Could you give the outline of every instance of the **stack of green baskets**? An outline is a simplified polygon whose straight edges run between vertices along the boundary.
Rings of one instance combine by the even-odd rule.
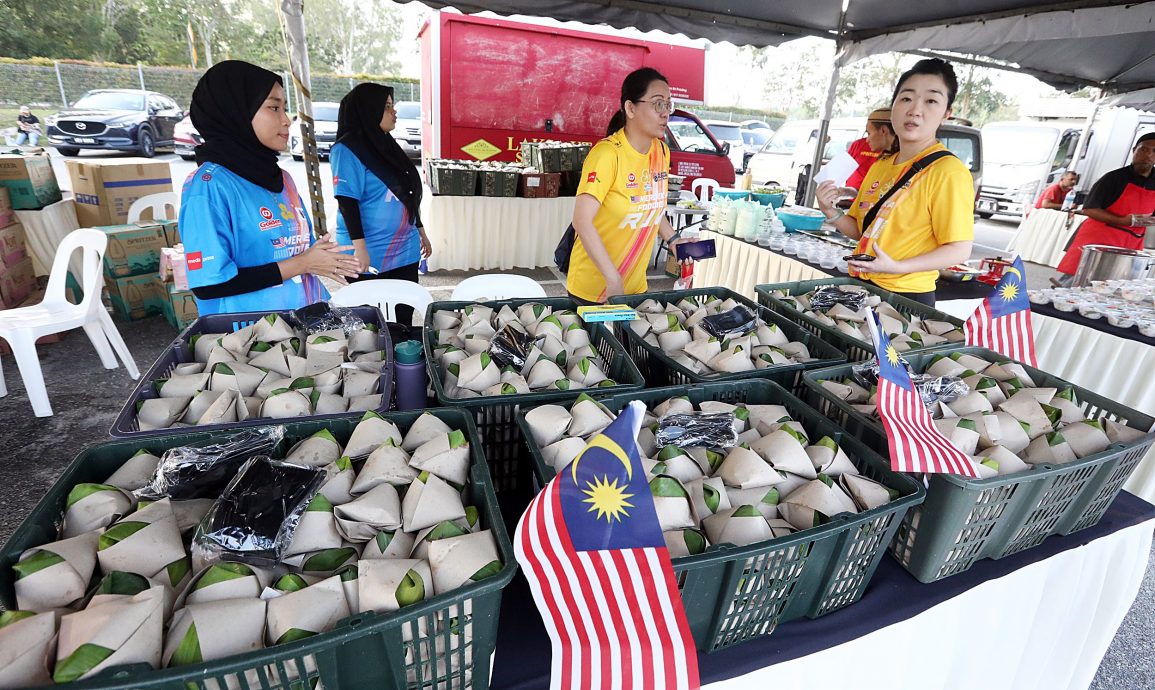
[[[829,278],[816,280],[760,285],[755,287],[758,303],[800,325],[830,343],[846,354],[849,361],[862,361],[874,355],[874,347],[869,341],[853,337],[834,328],[820,323],[772,295],[777,290],[787,295],[802,295],[820,287],[834,285],[852,285],[864,288],[871,293],[879,296],[898,311],[908,317],[912,316],[949,322],[962,329],[964,323],[959,319],[912,300],[888,291],[877,286],[850,278]],[[960,346],[957,342],[908,350],[902,354],[937,351]]]
[[[590,333],[591,344],[606,363],[605,374],[619,385],[611,387],[564,391],[544,391],[521,394],[457,399],[446,396],[443,384],[444,373],[433,356],[437,343],[432,318],[438,311],[459,311],[477,302],[457,301],[434,302],[427,311],[424,332],[425,349],[430,379],[440,405],[463,409],[473,415],[497,490],[501,492],[535,493],[532,474],[526,459],[516,416],[518,409],[524,406],[532,407],[549,402],[572,401],[584,392],[597,397],[640,389],[645,385],[640,373],[612,332],[600,323],[583,324]],[[514,309],[526,303],[543,304],[555,310],[576,310],[577,304],[569,298],[522,298],[499,301],[479,302],[496,310],[507,304]]]
[[[1038,545],[1050,535],[1068,534],[1096,525],[1155,440],[1155,432],[1133,444],[1115,444],[1103,452],[1061,465],[1039,464],[1030,471],[978,480],[943,474],[929,475],[926,503],[907,514],[891,547],[892,555],[917,578],[927,583],[966,571],[980,558],[998,559]],[[850,365],[804,373],[817,409],[849,432],[888,457],[886,434],[879,420],[852,409],[851,405],[830,395],[820,383],[825,380],[839,381],[852,375]],[[1155,419],[1025,364],[1035,384],[1041,387],[1072,388],[1088,419],[1110,419],[1144,431],[1151,429]],[[1009,358],[985,348],[963,347],[941,352],[905,355],[915,373],[924,371],[936,356],[958,352],[972,354],[994,362],[1007,362]]]
[[[784,405],[792,418],[802,423],[811,437],[831,436],[865,475],[900,493],[890,504],[854,515],[842,514],[821,526],[761,543],[739,547],[728,545],[712,546],[703,554],[674,559],[673,565],[692,633],[699,650],[711,652],[772,632],[777,624],[804,617],[816,618],[853,604],[861,598],[902,518],[926,498],[922,486],[908,476],[892,472],[881,457],[775,383],[763,379],[648,390],[615,396],[598,401],[616,413],[632,400],[641,400],[651,407],[674,396],[687,396],[696,405],[704,401]],[[556,475],[541,455],[522,413],[518,419],[533,457],[534,470],[543,484]]]
[[[797,394],[802,391],[801,371],[808,369],[828,367],[845,361],[845,356],[829,343],[812,334],[785,318],[724,287],[712,287],[685,290],[665,291],[613,297],[608,301],[612,304],[624,304],[635,308],[649,298],[664,303],[676,303],[685,298],[702,297],[732,299],[746,307],[764,321],[781,329],[790,340],[804,343],[814,358],[813,362],[776,365],[755,371],[732,373],[699,374],[674,361],[661,349],[647,343],[629,328],[628,322],[619,322],[617,333],[645,378],[648,387],[740,380],[754,378],[770,380]]]
[[[457,410],[441,409],[429,411],[451,427],[465,431],[471,443],[471,475],[468,500],[479,509],[483,526],[493,532],[504,566],[495,576],[388,614],[362,613],[343,620],[335,630],[298,641],[201,664],[154,670],[145,665],[114,668],[95,678],[68,684],[79,690],[145,688],[152,690],[223,690],[227,688],[302,690],[318,687],[360,690],[396,690],[441,687],[481,690],[488,688],[503,588],[512,580],[517,566],[471,417]],[[58,524],[70,490],[79,483],[102,482],[142,447],[159,454],[169,448],[206,441],[227,431],[176,434],[97,444],[81,452],[0,550],[0,601],[8,610],[16,607],[12,567],[25,550],[56,540]],[[340,419],[285,424],[284,448],[325,428],[344,444],[361,417],[351,416]],[[387,413],[384,417],[406,430],[420,413]],[[457,628],[437,624],[457,621]]]

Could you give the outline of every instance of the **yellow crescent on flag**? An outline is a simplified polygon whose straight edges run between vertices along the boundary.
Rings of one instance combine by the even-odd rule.
[[[1009,274],[1010,272],[1016,275],[1021,281],[1023,278],[1022,273],[1018,269],[1013,266],[1009,266],[1005,272]]]
[[[586,447],[574,460],[571,465],[571,469],[575,484],[577,481],[577,470],[578,464],[585,453],[594,448],[602,448],[608,451],[615,457],[621,461],[626,470],[628,480],[632,478],[632,465],[627,454],[619,444],[603,434],[599,434],[590,440]]]

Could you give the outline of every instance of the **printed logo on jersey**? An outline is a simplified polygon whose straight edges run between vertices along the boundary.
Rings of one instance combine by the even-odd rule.
[[[273,215],[271,210],[266,207],[261,207],[260,212],[261,216],[267,220],[272,218]]]
[[[310,241],[308,236],[303,234],[296,234],[271,238],[271,244],[274,251],[274,260],[278,261],[287,258],[294,256],[308,247]]]
[[[201,175],[201,180],[205,182],[208,182],[212,180],[212,175],[209,173],[205,173]]]
[[[262,207],[259,209],[261,217],[265,219],[259,224],[259,229],[263,231],[282,226],[282,221],[273,217],[274,215],[270,209],[266,207]]]
[[[653,181],[657,182],[668,178],[668,172],[664,171],[663,172],[655,173],[653,176]]]
[[[596,171],[589,173],[587,177],[587,184],[593,184],[597,182],[597,175]]]
[[[333,180],[333,185],[336,186],[339,184],[340,180],[339,175],[335,174],[334,173]]]
[[[202,252],[191,252],[186,255],[187,270],[200,270],[203,267]]]

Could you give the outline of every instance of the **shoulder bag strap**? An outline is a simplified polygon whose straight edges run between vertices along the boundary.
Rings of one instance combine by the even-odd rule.
[[[948,156],[954,156],[952,152],[944,150],[935,152],[917,160],[911,167],[865,214],[861,228],[863,234],[870,227],[884,203],[895,193],[909,183],[915,175],[935,162]]]

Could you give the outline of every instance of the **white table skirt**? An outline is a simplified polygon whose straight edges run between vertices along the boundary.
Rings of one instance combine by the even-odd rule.
[[[694,287],[726,287],[751,299],[755,299],[755,285],[762,284],[830,278],[827,274],[803,263],[784,257],[753,244],[715,233],[708,233],[703,236],[715,240],[717,254],[715,258],[699,261],[694,266]]]
[[[1035,209],[1020,225],[1016,235],[1006,250],[1011,257],[1017,253],[1025,261],[1056,267],[1063,258],[1068,240],[1072,237],[1084,220],[1085,216],[1075,215],[1068,226],[1069,213],[1048,209]]]
[[[553,265],[553,252],[564,231],[572,220],[575,197],[564,197],[540,199],[446,196],[428,195],[422,205],[422,218],[434,252],[428,262],[430,270],[505,270],[517,267],[529,268]]]
[[[712,690],[759,690],[773,687],[800,690],[829,690],[836,688],[866,690],[1084,690],[1089,686],[1108,647],[1137,594],[1146,569],[1155,520],[1127,528],[977,586],[914,617],[836,647],[768,667],[737,678],[704,686]]]
[[[32,258],[34,271],[37,276],[49,275],[53,264],[57,248],[63,239],[74,230],[80,228],[75,209],[74,199],[67,198],[38,210],[16,210],[17,218],[24,227],[28,252]],[[78,280],[82,279],[80,254],[75,253],[70,261],[70,269]]]

